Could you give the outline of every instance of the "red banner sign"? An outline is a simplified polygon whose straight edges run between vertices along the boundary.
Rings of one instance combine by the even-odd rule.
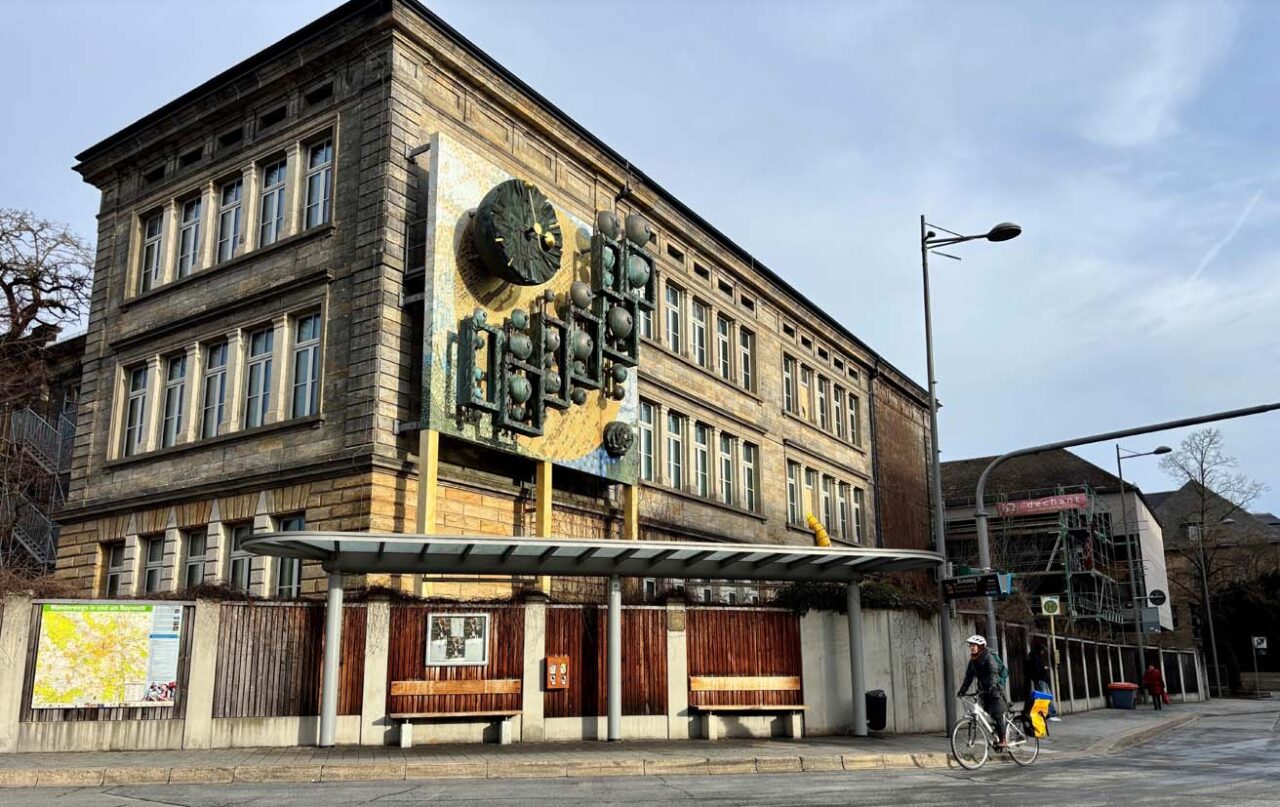
[[[1083,492],[1063,495],[996,503],[997,515],[1005,517],[1057,512],[1076,509],[1086,509],[1088,505],[1088,495]]]

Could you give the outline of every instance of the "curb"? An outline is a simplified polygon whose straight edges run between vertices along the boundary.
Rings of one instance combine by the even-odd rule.
[[[1189,714],[1166,719],[1155,725],[1137,728],[1119,735],[1100,739],[1085,748],[1083,754],[1087,756],[1104,755],[1149,742],[1164,734],[1195,722],[1200,719],[1201,715]]]
[[[311,765],[276,765],[221,767],[181,767],[0,769],[0,788],[137,786],[142,785],[177,784],[372,781],[422,781],[436,779],[500,779],[804,773],[943,769],[955,766],[947,753],[856,754],[809,756],[727,757],[671,757],[659,759],[608,759],[566,762],[552,761],[499,761],[472,763],[446,763],[442,762]]]

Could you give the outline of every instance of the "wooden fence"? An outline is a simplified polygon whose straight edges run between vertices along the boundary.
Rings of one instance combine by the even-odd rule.
[[[690,676],[727,676],[748,677],[771,676],[802,676],[802,664],[799,616],[790,612],[759,609],[739,610],[716,608],[690,609],[687,613],[687,637],[688,671]],[[729,705],[746,702],[774,705],[800,705],[803,698],[803,690],[731,691],[690,691],[689,699],[690,706]]]
[[[607,610],[601,607],[581,606],[552,606],[547,609],[545,656],[564,655],[569,657],[571,687],[561,690],[549,690],[544,693],[544,716],[549,717],[595,717],[607,714]],[[627,715],[664,715],[667,707],[666,608],[624,607],[622,611],[622,714]]]

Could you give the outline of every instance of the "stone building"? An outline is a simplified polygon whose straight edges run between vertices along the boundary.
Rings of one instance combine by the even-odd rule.
[[[62,518],[57,573],[88,593],[135,594],[221,581],[267,596],[307,595],[323,586],[320,569],[246,554],[238,544],[255,530],[287,529],[811,543],[805,515],[814,513],[838,542],[909,548],[929,546],[926,393],[833,318],[429,11],[410,0],[354,0],[79,154],[76,170],[102,192],[94,286],[69,497]],[[629,374],[622,358],[580,370],[609,377],[576,400],[548,409],[538,435],[493,427],[497,415],[459,404],[460,339],[475,305],[503,332],[487,347],[510,344],[522,321],[589,314],[565,301],[602,272],[591,249],[602,227],[601,210],[628,222],[626,248],[652,264],[633,300],[640,362]],[[542,286],[497,281],[474,246],[482,201],[505,181],[529,190],[542,254],[558,256]],[[617,420],[635,443],[619,458],[602,448],[602,428]],[[462,594],[459,580],[395,580],[391,583],[439,595]],[[529,408],[501,399],[527,420],[544,396],[540,380]],[[510,583],[493,582],[468,591],[510,592]],[[599,339],[621,344],[615,331],[597,330]],[[502,368],[532,380],[541,370]]]

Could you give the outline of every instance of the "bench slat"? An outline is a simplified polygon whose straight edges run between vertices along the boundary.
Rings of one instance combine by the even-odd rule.
[[[520,694],[523,682],[519,679],[481,679],[479,680],[458,680],[392,681],[391,686],[391,696],[450,695],[503,694]]]
[[[427,719],[486,717],[513,717],[521,715],[523,711],[515,710],[501,710],[497,711],[461,712],[400,713],[393,713],[388,716],[394,720]]]
[[[798,691],[802,689],[800,676],[690,676],[690,690],[695,692],[706,691]]]

